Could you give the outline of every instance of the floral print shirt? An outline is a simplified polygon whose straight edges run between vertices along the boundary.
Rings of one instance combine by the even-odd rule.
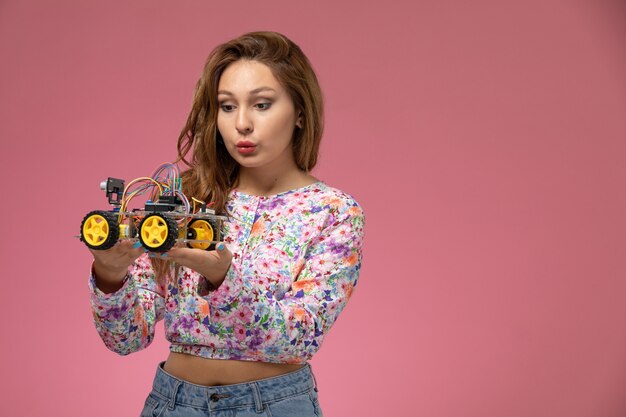
[[[358,279],[361,262],[364,215],[358,203],[348,195],[321,182],[268,197],[249,195],[234,190],[230,193],[227,205],[230,218],[225,227],[225,241],[234,256],[224,281],[216,290],[209,290],[206,279],[193,270],[181,266],[176,280],[170,279],[162,286],[156,282],[148,254],[141,256],[130,268],[122,288],[115,293],[105,294],[96,287],[93,274],[90,279],[91,303],[96,327],[107,348],[123,355],[146,348],[153,340],[155,323],[164,318],[166,338],[171,342],[170,350],[207,358],[244,360],[283,363],[303,363],[311,358],[350,297]]]

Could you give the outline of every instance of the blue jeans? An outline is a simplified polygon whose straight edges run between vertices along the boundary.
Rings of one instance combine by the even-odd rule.
[[[141,417],[205,417],[258,417],[262,416],[275,417],[318,417],[323,416],[318,401],[316,384],[309,364],[298,370],[279,376],[240,384],[217,386],[204,386],[193,384],[177,378],[165,372],[160,364],[157,370],[153,385],[153,389],[147,397]]]

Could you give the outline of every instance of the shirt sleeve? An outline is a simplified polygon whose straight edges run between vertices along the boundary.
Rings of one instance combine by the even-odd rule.
[[[233,265],[221,286],[211,294],[212,316],[217,311],[219,319],[230,324],[233,335],[241,344],[240,348],[256,351],[256,356],[274,362],[301,363],[310,359],[319,348],[323,339],[348,301],[358,280],[362,256],[364,216],[361,208],[355,205],[343,216],[327,224],[319,235],[310,242],[303,257],[293,265],[289,274],[294,278],[290,289],[285,293],[262,291],[250,285],[253,280],[245,276],[255,271],[241,271]]]
[[[97,330],[105,345],[111,350],[121,355],[125,355],[145,348],[150,345],[154,337],[155,324],[163,318],[164,306],[163,290],[156,282],[151,264],[147,255],[143,255],[130,267],[122,288],[113,293],[105,294],[95,285],[95,279],[93,269],[89,280],[90,298],[94,321]]]

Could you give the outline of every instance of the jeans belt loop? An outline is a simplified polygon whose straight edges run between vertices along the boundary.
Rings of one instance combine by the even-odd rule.
[[[250,384],[251,390],[252,388],[255,404],[255,412],[260,413],[264,411],[264,408],[263,403],[261,397],[260,391],[256,382],[251,382]]]
[[[178,390],[182,383],[182,381],[176,381],[176,384],[173,391],[172,396],[168,404],[168,409],[170,410],[174,410],[175,408],[176,398]]]

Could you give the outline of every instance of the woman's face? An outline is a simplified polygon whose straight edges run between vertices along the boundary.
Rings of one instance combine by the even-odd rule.
[[[230,64],[224,71],[218,84],[218,97],[219,109],[217,119],[217,126],[229,153],[243,168],[257,168],[278,169],[295,165],[291,142],[295,126],[300,123],[292,100],[288,93],[273,75],[269,67],[257,61],[240,60]]]

